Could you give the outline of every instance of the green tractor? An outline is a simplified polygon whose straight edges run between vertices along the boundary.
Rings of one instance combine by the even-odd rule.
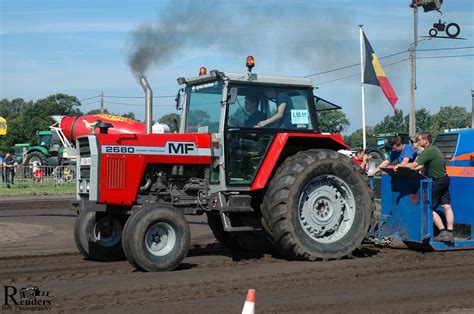
[[[30,147],[24,158],[23,164],[32,170],[32,166],[67,166],[72,165],[73,161],[68,156],[67,151],[54,130],[50,130],[46,131],[37,131],[38,139],[38,145]]]
[[[20,144],[15,144],[12,150],[15,157],[15,161],[19,164],[21,164],[23,163],[23,159],[29,149],[30,149],[31,145],[27,143],[18,143]]]
[[[30,147],[26,153],[24,160],[24,166],[32,166],[34,165],[39,166],[44,166],[48,165],[48,159],[51,155],[50,150],[53,136],[51,131],[37,131],[38,139],[38,145]]]

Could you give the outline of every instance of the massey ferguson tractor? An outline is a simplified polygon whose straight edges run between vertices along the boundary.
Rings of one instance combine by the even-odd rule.
[[[96,134],[78,137],[79,160],[77,164],[77,199],[72,205],[79,213],[74,229],[75,242],[82,255],[91,260],[110,261],[126,257],[135,268],[147,271],[165,271],[177,267],[186,255],[190,245],[191,234],[185,215],[206,215],[209,225],[217,239],[230,249],[244,251],[276,252],[289,259],[312,261],[338,259],[351,255],[353,251],[359,248],[368,231],[371,218],[371,196],[366,176],[350,158],[336,152],[346,146],[340,134],[323,134],[319,132],[316,111],[332,104],[314,95],[311,80],[302,78],[259,75],[252,73],[253,58],[247,58],[248,73],[240,74],[201,69],[198,77],[178,78],[178,83],[184,87],[177,93],[177,108],[183,110],[179,133],[151,134],[152,108],[152,91],[146,79],[142,76],[141,83],[146,93],[146,134],[112,134],[113,123],[96,123]],[[281,113],[280,119],[262,127],[255,118],[255,109],[259,111],[260,122]],[[255,108],[247,104],[251,99]]]

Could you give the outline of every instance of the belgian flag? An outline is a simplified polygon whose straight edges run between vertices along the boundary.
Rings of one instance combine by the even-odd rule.
[[[365,35],[363,32],[364,37],[366,58],[365,58],[364,81],[363,83],[368,84],[380,86],[380,87],[392,106],[396,113],[398,111],[395,106],[398,98],[389,81],[380,63],[378,58]]]

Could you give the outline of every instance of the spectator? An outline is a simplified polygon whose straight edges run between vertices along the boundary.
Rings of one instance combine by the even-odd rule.
[[[5,176],[5,181],[7,185],[7,188],[10,188],[12,186],[9,184],[14,184],[15,166],[16,168],[17,164],[11,154],[7,153],[3,161],[3,165]]]
[[[357,150],[356,154],[351,159],[365,171],[367,171],[368,167],[368,159],[369,161],[371,157],[368,155],[362,150]]]
[[[40,167],[34,166],[33,169],[33,183],[37,183],[42,184],[43,182],[44,172]]]
[[[422,152],[415,161],[401,165],[396,166],[395,171],[400,167],[416,170],[423,166],[425,167],[425,175],[432,179],[432,197],[431,208],[433,212],[433,222],[440,231],[439,235],[435,237],[435,241],[439,241],[453,243],[454,241],[453,231],[454,221],[454,216],[450,201],[450,196],[449,189],[450,181],[447,175],[446,168],[443,156],[439,148],[431,144],[432,142],[431,134],[428,132],[419,132],[417,139],[418,144],[423,150]],[[435,211],[440,205],[444,208],[446,219],[446,229],[443,222],[443,221],[437,212]]]
[[[418,154],[416,150],[414,149],[412,145],[407,144],[403,144],[400,136],[393,136],[389,141],[392,151],[387,159],[380,164],[371,175],[375,175],[377,173],[381,171],[381,168],[386,167],[391,164],[391,165],[406,164],[415,160]]]

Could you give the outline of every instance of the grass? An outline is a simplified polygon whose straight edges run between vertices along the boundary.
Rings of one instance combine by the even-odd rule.
[[[76,183],[68,184],[56,185],[50,182],[45,182],[41,184],[37,184],[30,182],[17,182],[8,189],[6,183],[0,182],[0,199],[4,197],[27,196],[36,196],[59,195],[73,195],[76,191]]]

